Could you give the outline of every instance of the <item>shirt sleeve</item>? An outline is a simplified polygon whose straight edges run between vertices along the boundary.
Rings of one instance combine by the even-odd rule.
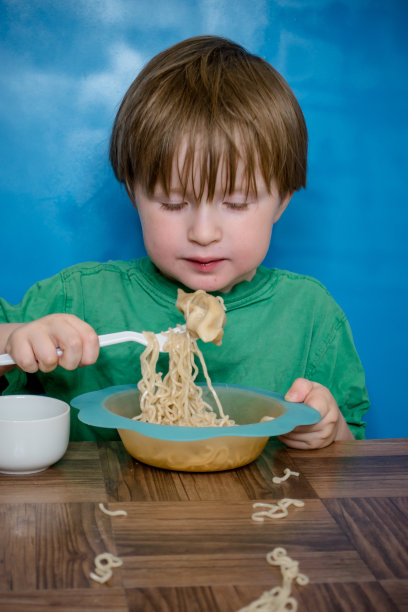
[[[9,323],[26,323],[50,314],[59,312],[66,313],[66,295],[62,275],[59,274],[48,279],[39,282],[32,286],[25,295],[20,303],[16,305],[10,304],[5,300],[0,298],[0,324]],[[16,368],[3,376],[0,387],[1,393],[13,394],[25,391],[30,391],[35,378]]]
[[[335,398],[342,413],[349,427],[356,439],[364,439],[366,423],[364,422],[363,417],[370,405],[368,394],[366,387],[364,371],[354,343],[350,326],[345,317],[337,322],[318,360],[309,368],[308,378],[325,386],[329,389]]]

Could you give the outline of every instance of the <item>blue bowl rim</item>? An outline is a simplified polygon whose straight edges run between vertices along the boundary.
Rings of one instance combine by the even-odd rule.
[[[130,430],[154,439],[173,441],[194,441],[226,436],[255,437],[266,437],[282,435],[291,431],[297,426],[316,424],[321,418],[320,413],[307,404],[287,402],[281,394],[261,389],[232,384],[214,383],[214,389],[232,389],[250,393],[255,393],[275,399],[284,406],[284,414],[270,421],[227,427],[194,427],[161,425],[136,421],[113,413],[106,408],[105,401],[111,396],[137,389],[137,385],[133,384],[113,386],[80,395],[71,400],[71,406],[79,410],[78,419],[88,425],[106,428]]]

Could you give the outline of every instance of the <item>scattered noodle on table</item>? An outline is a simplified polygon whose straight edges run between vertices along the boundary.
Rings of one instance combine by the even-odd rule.
[[[112,511],[106,508],[103,503],[99,503],[99,509],[106,514],[110,516],[127,516],[127,512],[124,510],[118,510]]]
[[[309,579],[306,575],[299,573],[299,563],[287,556],[285,549],[278,547],[267,554],[266,559],[269,564],[280,566],[283,580],[282,585],[265,592],[256,600],[238,611],[239,612],[295,612],[297,609],[297,602],[291,595],[291,589],[293,581],[302,586],[309,583]]]
[[[95,567],[95,571],[90,573],[90,578],[93,580],[102,584],[108,581],[112,576],[112,568],[118,567],[123,564],[122,560],[112,554],[108,552],[100,554],[96,556],[94,561]]]
[[[287,480],[291,476],[299,476],[299,472],[292,471],[288,468],[285,468],[284,473],[285,474],[281,477],[274,476],[272,480],[273,484],[279,484]]]
[[[301,500],[288,498],[284,498],[274,503],[257,502],[253,504],[253,508],[263,508],[263,510],[260,510],[252,514],[252,520],[260,522],[263,522],[265,518],[271,518],[275,519],[282,518],[288,516],[288,507],[292,505],[296,507],[303,507],[305,503]]]

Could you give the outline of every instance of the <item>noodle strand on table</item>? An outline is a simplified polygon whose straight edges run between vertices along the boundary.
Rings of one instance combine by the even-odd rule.
[[[285,474],[281,477],[274,476],[271,481],[275,484],[279,484],[285,481],[291,476],[299,476],[299,472],[293,471],[288,468],[285,468],[284,473]]]
[[[287,556],[285,549],[278,547],[267,554],[266,559],[269,564],[280,566],[283,580],[281,585],[263,593],[259,598],[238,611],[240,612],[295,612],[297,609],[297,602],[291,595],[291,588],[293,580],[298,584],[303,586],[309,583],[309,579],[306,575],[299,573],[299,563]]]
[[[124,510],[118,510],[112,511],[106,508],[103,503],[99,503],[99,508],[101,511],[109,516],[127,516],[127,512]]]
[[[90,573],[90,578],[93,580],[102,584],[108,581],[112,576],[112,568],[119,567],[123,564],[122,560],[112,554],[113,553],[106,552],[100,554],[96,556],[94,561],[95,567],[95,571]]]
[[[284,498],[279,500],[274,504],[262,502],[257,502],[253,504],[253,508],[263,508],[263,510],[260,510],[252,514],[252,520],[260,522],[263,522],[266,517],[275,519],[282,518],[288,516],[288,506],[293,505],[296,507],[304,507],[304,502],[300,500],[288,498]]]

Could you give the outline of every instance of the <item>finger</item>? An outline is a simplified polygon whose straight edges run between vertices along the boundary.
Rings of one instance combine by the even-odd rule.
[[[58,362],[60,366],[67,370],[74,370],[80,365],[83,353],[83,339],[75,324],[73,324],[73,320],[67,317],[60,319],[51,322],[50,328],[50,332],[56,345],[61,349],[62,353],[59,357]]]
[[[16,330],[11,334],[5,347],[5,349],[12,357],[19,369],[28,373],[36,373],[40,368],[37,356],[29,334],[25,334],[29,324],[26,325],[22,326]]]
[[[6,350],[13,358],[19,368],[29,373],[34,373],[40,370],[44,372],[50,372],[60,365],[66,369],[74,369],[80,365],[87,365],[96,361],[99,353],[99,344],[97,336],[93,328],[74,315],[52,314],[33,322],[23,325],[14,331],[10,336]],[[59,346],[63,352],[60,358],[57,352]]]
[[[66,370],[73,370],[77,368],[81,362],[83,349],[82,346],[82,341],[79,335],[73,327],[68,324],[61,327],[58,332],[58,338],[57,343],[62,352],[58,359],[58,364]]]
[[[94,329],[87,323],[75,317],[69,320],[69,322],[79,335],[81,339],[82,351],[81,358],[78,365],[83,366],[90,365],[96,362],[100,351],[99,339]]]
[[[67,320],[64,325],[58,328],[59,345],[63,353],[59,359],[60,366],[68,370],[73,370],[78,367],[90,365],[97,360],[99,353],[99,340],[97,335],[91,326],[77,318],[74,317]]]
[[[25,372],[30,373],[36,373],[39,369],[39,365],[32,348],[30,343],[28,341],[18,345],[14,348],[13,344],[6,346],[6,350],[12,357],[18,368]]]
[[[25,340],[11,343],[9,351],[19,368],[28,373],[34,373],[40,370],[46,372],[52,371],[58,365],[58,356],[56,352],[56,348],[50,339],[34,334]]]
[[[282,443],[291,448],[299,449],[304,450],[309,450],[315,447],[314,446],[313,439],[309,437],[304,437],[294,438],[289,435],[278,436],[278,438]]]
[[[324,422],[323,424],[321,419],[319,422],[312,425],[301,425],[296,427],[290,432],[285,433],[284,435],[294,435],[298,436],[302,435],[308,435],[312,434],[316,431],[320,431],[321,430],[325,427],[325,423]]]
[[[41,329],[34,328],[30,333],[29,341],[31,345],[32,351],[38,365],[38,369],[46,373],[53,371],[57,367],[59,359],[57,352],[57,347],[55,342],[49,335],[45,335]]]
[[[302,401],[308,405],[312,407],[320,413],[321,417],[321,422],[325,419],[330,409],[331,403],[334,399],[328,390],[320,384],[309,381],[305,381],[309,384],[309,391],[306,395]],[[307,385],[303,385],[303,390],[306,390]]]
[[[291,402],[305,402],[306,397],[310,394],[313,388],[314,383],[304,378],[297,378],[293,383],[287,392],[284,399]]]
[[[292,448],[303,449],[311,450],[312,449],[322,448],[328,446],[332,441],[332,437],[325,435],[318,435],[318,432],[313,432],[313,435],[287,435],[279,436],[279,440],[287,446]]]
[[[99,352],[99,343],[95,332],[89,325],[74,315],[61,315],[50,315],[44,318],[44,325],[46,325],[46,332],[50,336],[56,347],[61,348],[62,354],[58,359],[58,364],[65,369],[69,370],[73,370],[82,365],[87,365],[95,361]]]
[[[86,333],[84,339],[82,359],[80,365],[81,366],[85,366],[90,365],[96,362],[98,358],[100,350],[99,339],[95,331],[92,328],[89,333]]]
[[[299,426],[278,438],[288,446],[296,448],[322,448],[329,445],[334,439],[334,431],[332,424],[323,418],[319,423],[308,426]]]

